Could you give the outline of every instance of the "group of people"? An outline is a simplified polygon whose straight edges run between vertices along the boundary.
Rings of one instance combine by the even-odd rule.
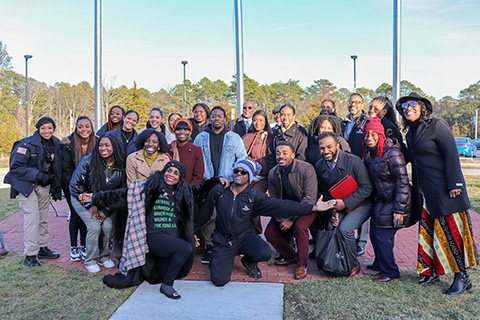
[[[367,267],[378,271],[373,281],[381,283],[400,279],[393,250],[395,233],[420,221],[417,271],[421,276],[420,285],[432,285],[442,275],[453,272],[456,278],[446,294],[462,293],[473,286],[465,270],[478,264],[478,255],[468,210],[470,205],[452,132],[444,120],[434,117],[431,102],[415,93],[399,99],[395,105],[385,96],[374,97],[366,113],[362,96],[356,92],[349,97],[348,114],[344,120],[337,116],[334,100],[323,100],[321,112],[306,129],[295,121],[296,108],[288,104],[273,109],[274,124],[270,125],[265,111],[256,109],[253,101],[244,102],[242,115],[226,124],[226,111],[218,105],[211,109],[203,102],[192,107],[193,117],[187,119],[176,113],[170,114],[165,124],[162,109],[151,109],[146,127],[136,132],[139,114],[116,105],[109,110],[107,123],[95,134],[91,119],[83,116],[77,119],[75,131],[61,141],[54,136],[55,121],[45,116],[36,123],[37,130],[32,136],[18,141],[12,149],[9,172],[4,180],[12,185],[12,197],[18,195],[25,218],[25,266],[41,265],[37,259],[54,259],[60,256],[48,248],[48,226],[46,220],[50,198],[61,199],[63,190],[71,211],[69,225],[72,261],[84,260],[88,272],[99,272],[101,264],[106,268],[116,267],[110,255],[119,259],[118,269],[123,273],[105,277],[103,282],[112,287],[121,288],[146,281],[162,284],[160,291],[170,298],[177,299],[181,296],[173,287],[174,280],[186,276],[192,266],[195,249],[202,241],[205,247],[202,263],[209,264],[212,283],[221,287],[230,281],[235,256],[242,255],[241,262],[252,279],[263,277],[257,262],[271,259],[270,246],[260,237],[261,233],[279,254],[274,265],[285,266],[296,263],[294,279],[304,279],[308,273],[309,242],[321,230],[336,230],[347,245],[344,253],[353,263],[350,278],[361,270],[358,260],[369,237],[375,252],[375,261]],[[345,181],[353,181],[356,187],[341,197],[334,190]],[[261,226],[260,216],[272,216],[265,230]],[[406,166],[409,161],[412,165],[412,184],[410,184]],[[394,107],[402,117],[403,129],[397,123]],[[401,132],[407,131],[405,145]]]

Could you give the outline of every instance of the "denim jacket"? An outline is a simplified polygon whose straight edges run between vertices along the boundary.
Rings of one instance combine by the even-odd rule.
[[[219,176],[232,181],[233,177],[233,166],[237,161],[249,159],[242,138],[237,134],[231,131],[225,133],[218,175]],[[214,168],[211,160],[210,143],[209,144],[210,134],[204,130],[195,138],[194,145],[201,147],[202,149],[205,170],[204,175],[204,181],[214,177]]]

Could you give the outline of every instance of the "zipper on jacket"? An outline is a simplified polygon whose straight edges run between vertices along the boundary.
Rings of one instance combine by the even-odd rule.
[[[106,177],[106,182],[107,186],[109,182],[109,178],[110,172],[112,168],[112,166],[107,166]]]
[[[233,214],[235,206],[236,196],[235,194],[233,198],[232,209],[230,215],[230,222],[228,227],[230,235],[231,235],[231,227],[233,219]],[[232,246],[231,240],[230,242],[229,240],[229,245]]]

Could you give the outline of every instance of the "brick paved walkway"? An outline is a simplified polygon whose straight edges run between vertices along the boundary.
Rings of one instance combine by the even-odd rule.
[[[61,254],[61,258],[54,260],[41,260],[45,262],[87,272],[82,262],[71,262],[69,258],[69,249],[68,222],[66,217],[58,217],[51,211],[48,217],[50,232],[50,248]],[[397,232],[394,251],[397,263],[401,271],[416,269],[417,231],[419,227],[413,226],[407,229],[402,229]],[[232,281],[248,281],[281,282],[285,283],[299,281],[292,278],[295,270],[295,264],[287,267],[278,267],[273,264],[273,260],[259,264],[263,274],[262,279],[256,280],[245,276],[245,270],[237,256],[232,275]],[[23,213],[20,212],[0,222],[0,229],[4,232],[9,250],[23,256]],[[197,253],[192,271],[185,279],[190,280],[210,280],[208,266],[200,263],[202,255]],[[366,253],[359,258],[362,269],[360,276],[370,275],[372,272],[365,267],[374,260],[373,249],[369,241],[366,247]],[[308,277],[300,281],[325,279],[329,277],[318,269],[314,260],[309,260]],[[472,224],[477,237],[480,233],[480,214],[471,211]],[[60,211],[69,209],[65,201],[55,202],[55,208]],[[102,273],[109,274],[115,273],[116,269],[106,269],[102,267]],[[270,218],[262,217],[262,223],[265,228]],[[477,238],[477,248],[479,243]]]

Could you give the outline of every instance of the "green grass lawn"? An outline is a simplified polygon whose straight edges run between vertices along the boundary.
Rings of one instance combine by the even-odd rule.
[[[128,297],[136,287],[119,290],[114,290],[105,286],[102,281],[103,275],[99,274],[93,275],[88,273],[57,266],[45,263],[40,267],[27,268],[22,264],[25,257],[10,253],[0,258],[0,319],[4,320],[9,319],[107,319]]]
[[[0,189],[0,221],[1,221],[18,212],[20,209],[18,205],[18,199],[10,199],[10,188],[6,188],[4,189]]]
[[[469,274],[474,285],[473,289],[462,295],[450,296],[443,294],[453,282],[453,275],[441,277],[441,281],[429,287],[421,287],[418,283],[419,278],[415,271],[401,272],[401,281],[379,284],[366,277],[350,279],[339,278],[317,281],[292,283],[285,285],[284,308],[284,319],[433,319],[480,319],[480,292],[478,288],[480,281],[480,272],[477,268],[470,270]]]

